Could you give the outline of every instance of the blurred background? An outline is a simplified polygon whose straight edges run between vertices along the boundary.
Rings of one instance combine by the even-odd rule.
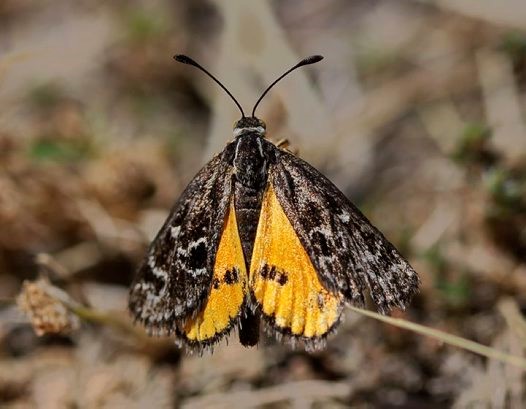
[[[234,334],[202,357],[185,355],[168,339],[150,338],[131,324],[126,310],[128,286],[146,249],[177,197],[199,168],[232,139],[232,124],[240,115],[232,101],[203,73],[171,60],[175,53],[189,54],[220,78],[248,111],[267,85],[306,55],[324,54],[324,62],[295,71],[268,95],[257,112],[266,121],[270,140],[289,139],[294,150],[333,180],[408,258],[422,278],[422,289],[408,310],[393,315],[456,334],[522,357],[526,343],[526,187],[526,5],[523,0],[400,0],[258,1],[131,1],[1,0],[0,5],[0,407],[5,408],[224,408],[228,407],[313,408],[518,408],[526,406],[526,384],[520,370],[348,312],[345,321],[324,351],[310,355],[265,337],[257,349],[243,349]]]

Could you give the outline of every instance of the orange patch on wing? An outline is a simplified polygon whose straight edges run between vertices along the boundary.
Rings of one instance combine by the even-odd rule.
[[[250,268],[250,288],[264,315],[271,318],[277,330],[296,336],[311,338],[324,337],[338,320],[342,304],[341,297],[330,292],[324,288],[310,259],[282,208],[270,184],[264,195]]]
[[[244,258],[238,231],[234,206],[231,204],[225,223],[216,256],[210,293],[203,309],[196,317],[187,321],[181,330],[190,342],[205,342],[213,340],[230,329],[234,321],[240,314],[246,293],[247,275]]]

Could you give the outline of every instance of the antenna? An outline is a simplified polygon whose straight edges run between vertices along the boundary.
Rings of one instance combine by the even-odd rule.
[[[278,78],[269,86],[267,88],[260,97],[257,101],[252,111],[252,116],[253,118],[257,107],[261,101],[274,85],[291,72],[300,67],[307,65],[316,63],[322,60],[324,56],[318,55],[314,55],[308,57],[304,59],[294,66],[287,71]]]
[[[203,67],[195,61],[188,56],[179,54],[172,57],[178,62],[193,66],[199,69],[205,73],[210,77],[230,96],[237,106],[241,112],[243,118],[245,118],[245,115],[241,106],[238,102],[230,92],[219,80]]]

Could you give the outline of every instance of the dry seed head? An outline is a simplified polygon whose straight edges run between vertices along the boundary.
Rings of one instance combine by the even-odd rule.
[[[77,317],[71,313],[65,305],[59,300],[51,295],[48,290],[51,285],[47,279],[40,279],[36,281],[24,281],[21,291],[17,298],[17,305],[26,315],[29,319],[37,335],[41,336],[48,333],[66,333],[78,327],[79,323]]]

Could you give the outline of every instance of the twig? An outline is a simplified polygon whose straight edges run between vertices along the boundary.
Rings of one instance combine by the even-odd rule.
[[[416,1],[436,6],[440,8],[464,15],[472,18],[484,20],[493,24],[501,25],[520,30],[523,30],[526,24],[526,10],[523,6],[524,4],[523,0],[502,0],[498,1],[492,0],[479,0],[475,1],[471,0],[414,0]]]
[[[7,306],[14,305],[16,302],[17,301],[13,298],[0,298],[0,306]]]
[[[491,359],[495,359],[519,367],[526,371],[526,359],[500,351],[461,337],[398,318],[393,318],[388,316],[384,316],[374,312],[351,306],[350,309],[358,313],[383,322],[390,324],[394,326],[412,331],[419,334],[433,338],[450,345],[458,347]]]
[[[81,319],[88,322],[109,326],[122,332],[131,334],[140,339],[145,340],[149,339],[145,333],[132,325],[131,321],[115,314],[105,312],[78,305],[67,306],[71,311]]]
[[[497,307],[502,316],[505,318],[507,324],[510,329],[517,337],[520,341],[523,347],[526,347],[526,321],[524,317],[521,313],[518,306],[516,301],[511,298],[506,298],[499,302]]]
[[[111,313],[96,310],[82,305],[74,300],[64,291],[55,286],[49,285],[47,291],[54,297],[59,300],[73,313],[81,319],[88,322],[110,326],[123,332],[132,334],[140,338],[145,339],[146,335],[133,326],[131,322],[116,315]]]
[[[323,399],[336,398],[346,398],[351,392],[351,386],[343,382],[311,381],[302,381],[298,382],[293,382],[266,388],[256,390],[211,394],[206,396],[189,399],[183,403],[182,408],[189,409],[207,409],[211,408],[218,409],[229,408],[237,406],[242,402],[243,408],[252,408],[279,402],[300,400],[303,402],[308,402],[319,401]]]
[[[16,52],[18,53],[12,53],[6,56],[3,56],[0,60],[0,85],[6,76],[8,71],[17,63],[23,62],[31,58],[30,54],[26,53]]]
[[[147,335],[132,325],[131,321],[122,317],[118,316],[113,313],[100,311],[84,306],[70,297],[68,293],[57,287],[51,284],[47,284],[44,281],[39,284],[44,286],[47,293],[54,298],[59,301],[69,310],[79,318],[85,321],[93,323],[106,325],[126,333],[131,334],[142,340],[147,339]]]
[[[35,258],[35,262],[40,268],[40,272],[49,275],[54,278],[66,279],[70,274],[68,269],[67,269],[61,264],[57,262],[56,258],[46,253],[39,253]]]
[[[94,200],[77,199],[76,202],[78,210],[84,218],[90,225],[94,232],[100,242],[104,242],[120,240],[124,240],[139,243],[144,243],[142,238],[129,223],[126,223],[111,216],[106,210],[98,201]],[[128,228],[123,228],[122,224],[128,224]]]
[[[496,149],[503,154],[504,160],[511,164],[517,163],[525,156],[526,148],[526,126],[522,120],[521,94],[517,87],[511,61],[503,53],[482,49],[476,53],[476,60],[483,99],[487,120],[493,131],[491,140]]]

